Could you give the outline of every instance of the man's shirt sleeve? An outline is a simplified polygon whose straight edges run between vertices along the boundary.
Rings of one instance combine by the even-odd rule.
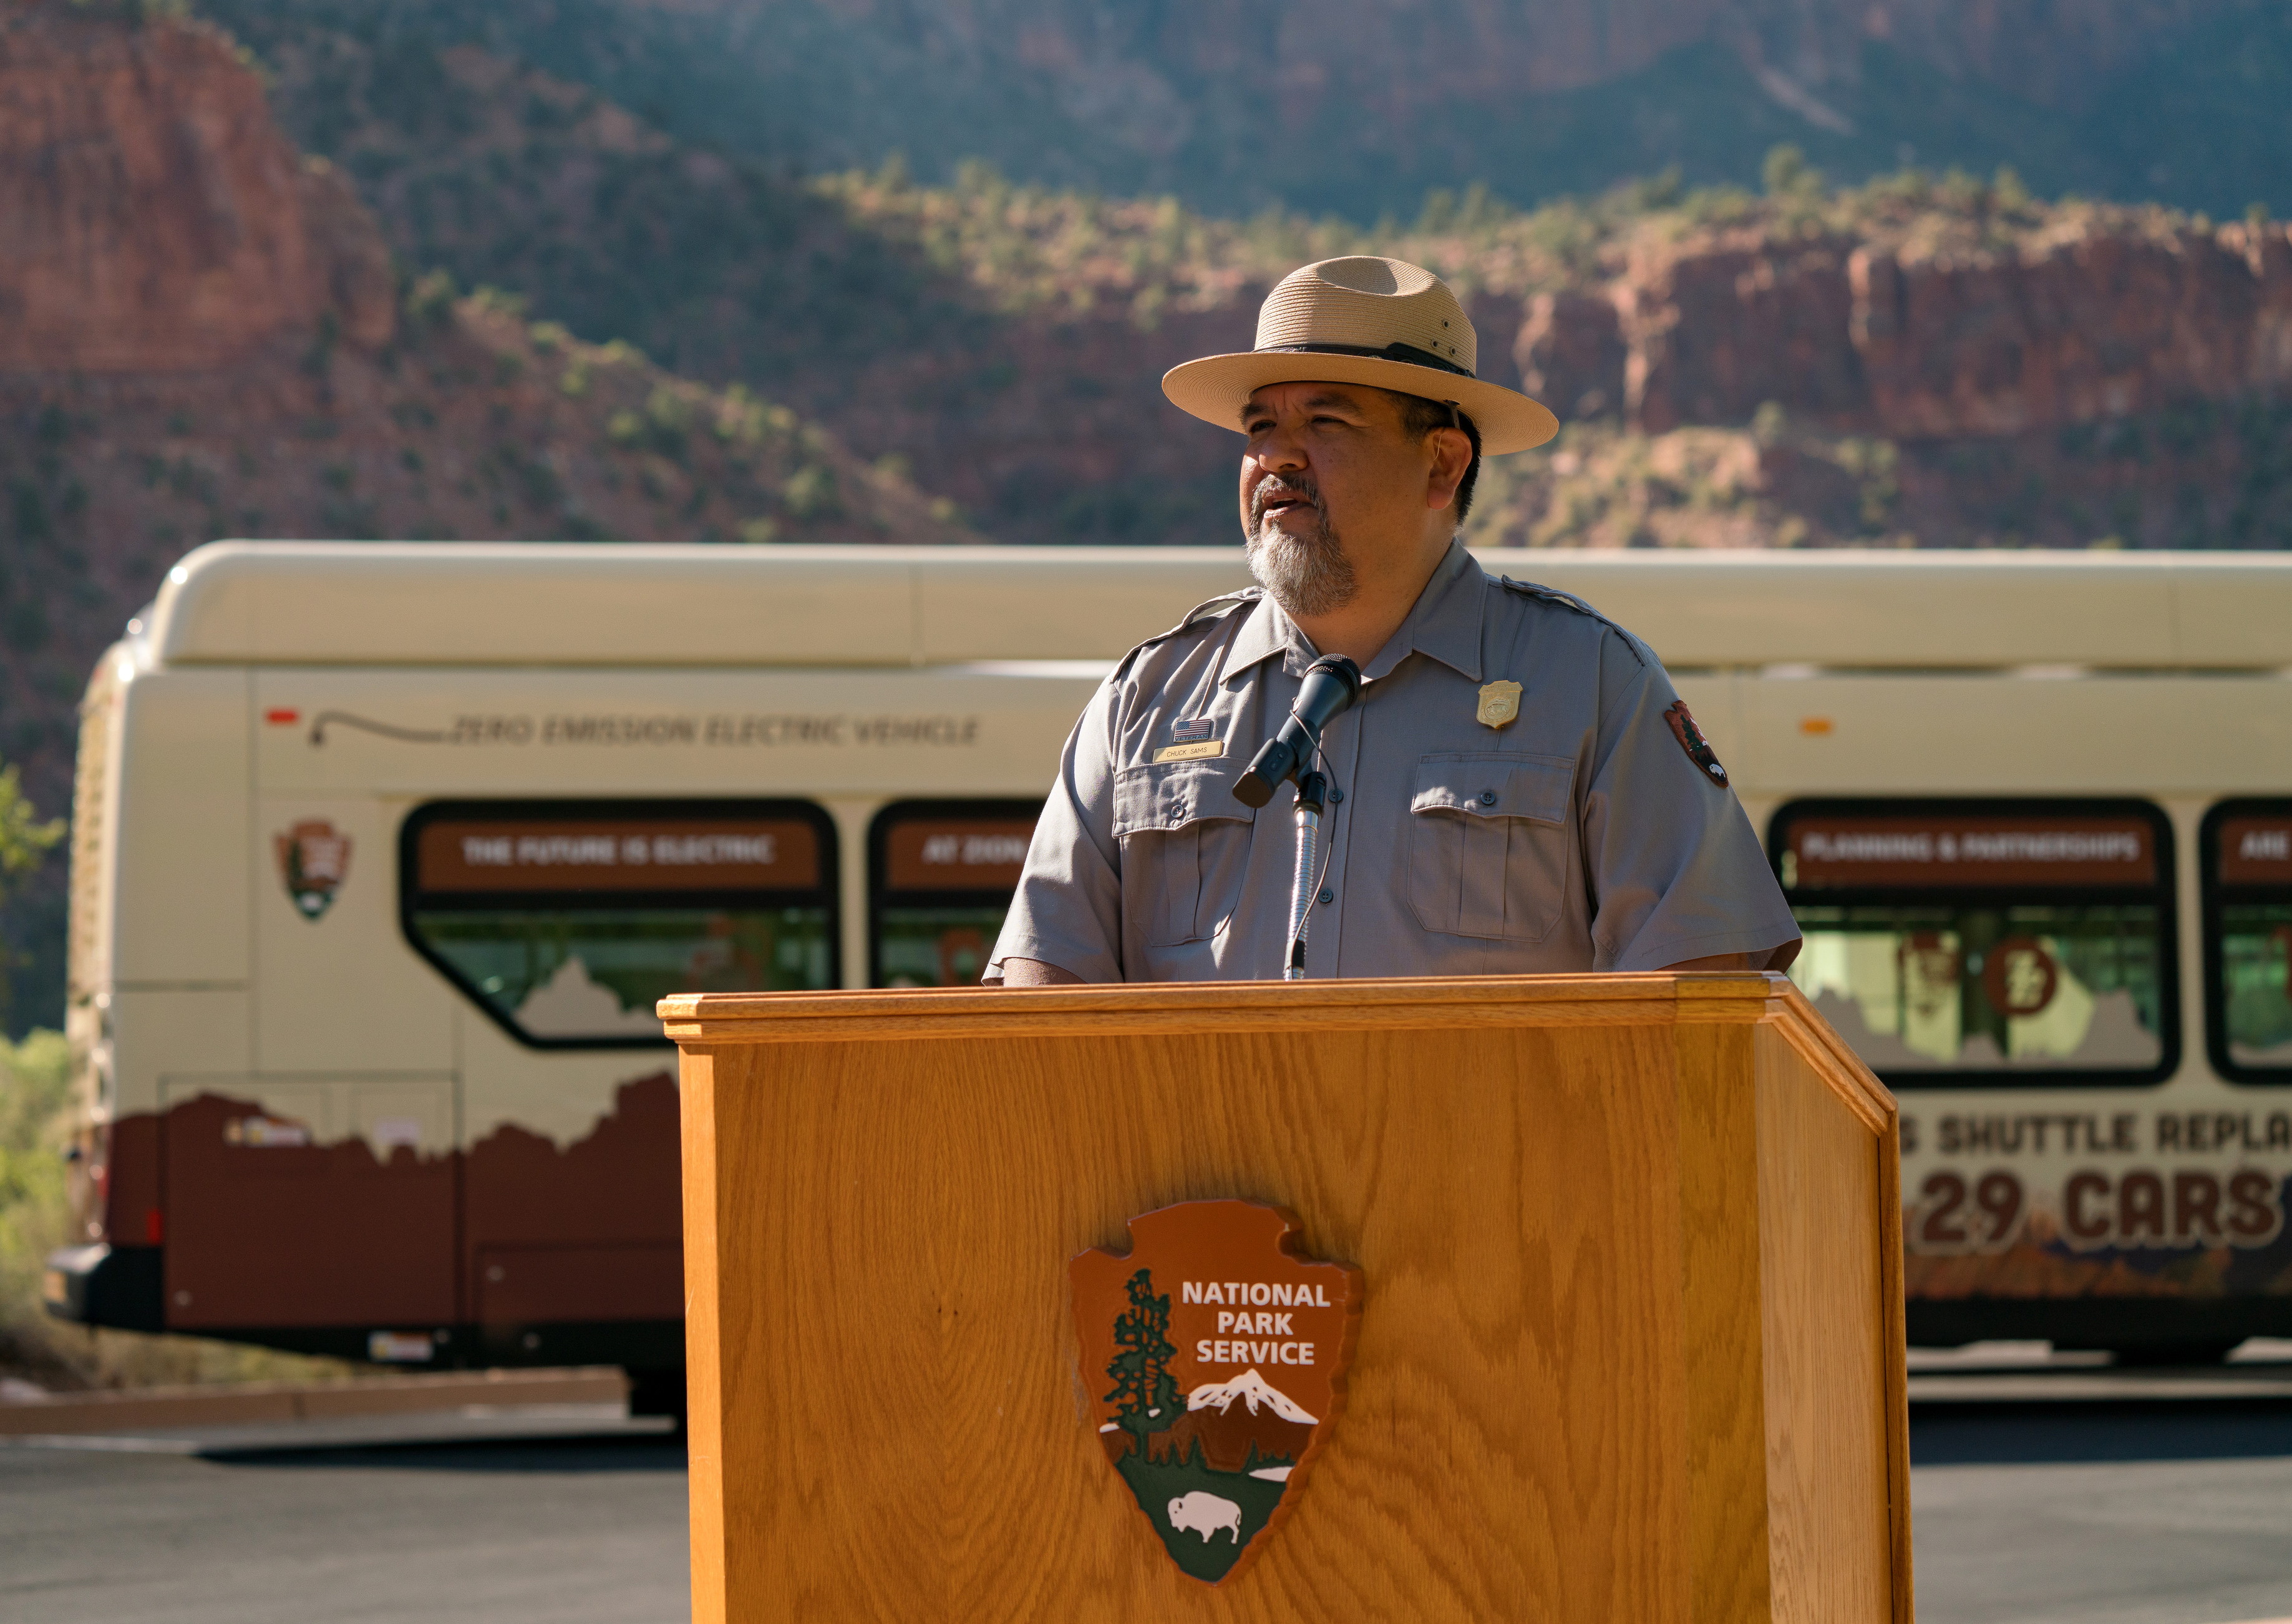
[[[1793,957],[1800,933],[1737,796],[1690,754],[1699,735],[1667,716],[1680,701],[1654,655],[1619,634],[1610,634],[1602,645],[1602,712],[1582,815],[1586,877],[1592,893],[1594,968],[1603,971],[1647,971],[1707,956],[1740,952],[1758,955],[1790,943]]]
[[[1092,983],[1122,982],[1120,851],[1113,833],[1113,741],[1121,692],[1119,670],[1097,690],[1064,745],[1058,774],[1035,829],[1014,897],[982,982],[1000,985],[1005,958],[1019,957],[1054,966]]]

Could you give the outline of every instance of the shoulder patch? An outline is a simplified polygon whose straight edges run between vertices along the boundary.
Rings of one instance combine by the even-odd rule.
[[[1117,678],[1123,677],[1140,654],[1205,623],[1222,618],[1235,609],[1254,605],[1263,594],[1263,588],[1253,586],[1210,599],[1188,610],[1176,626],[1136,645],[1126,653],[1112,675]]]
[[[1707,780],[1722,788],[1730,787],[1728,775],[1683,700],[1675,699],[1664,714],[1663,719],[1688,757],[1707,777]]]
[[[1502,588],[1520,596],[1552,603],[1590,618],[1616,633],[1643,667],[1654,663],[1652,653],[1636,636],[1576,595],[1541,585],[1514,580],[1505,575],[1494,578]]]

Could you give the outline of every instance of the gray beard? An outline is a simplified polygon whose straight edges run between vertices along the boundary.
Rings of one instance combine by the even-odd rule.
[[[1346,606],[1358,594],[1358,580],[1315,491],[1309,494],[1314,502],[1317,520],[1314,529],[1302,536],[1293,536],[1269,524],[1262,512],[1263,486],[1253,502],[1252,521],[1246,533],[1246,558],[1254,578],[1283,610],[1293,617],[1317,617]]]

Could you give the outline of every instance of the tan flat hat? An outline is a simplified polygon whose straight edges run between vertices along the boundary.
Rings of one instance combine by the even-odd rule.
[[[1543,444],[1557,432],[1557,420],[1545,406],[1518,392],[1475,377],[1477,334],[1450,287],[1432,272],[1403,261],[1373,256],[1348,256],[1312,263],[1289,274],[1271,292],[1262,307],[1254,351],[1198,359],[1174,368],[1163,377],[1164,392],[1175,405],[1198,418],[1238,431],[1250,394],[1271,384],[1314,381],[1372,385],[1457,406],[1481,431],[1484,455],[1510,453]]]

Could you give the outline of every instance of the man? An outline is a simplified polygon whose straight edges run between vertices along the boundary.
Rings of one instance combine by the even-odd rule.
[[[1284,279],[1263,305],[1255,351],[1190,361],[1165,376],[1165,392],[1181,408],[1246,434],[1239,496],[1248,561],[1261,588],[1215,600],[1129,654],[1093,699],[1069,739],[985,981],[1019,987],[1081,982],[1279,979],[1285,966],[1295,851],[1290,795],[1255,813],[1233,796],[1232,781],[1286,718],[1312,659],[1343,654],[1361,667],[1360,699],[1325,731],[1327,864],[1307,920],[1305,974],[1318,978],[1786,966],[1800,936],[1724,772],[1646,645],[1567,595],[1486,576],[1458,538],[1482,456],[1528,449],[1557,432],[1545,407],[1473,376],[1477,337],[1453,293],[1428,271],[1392,260],[1354,256],[1307,266]]]

